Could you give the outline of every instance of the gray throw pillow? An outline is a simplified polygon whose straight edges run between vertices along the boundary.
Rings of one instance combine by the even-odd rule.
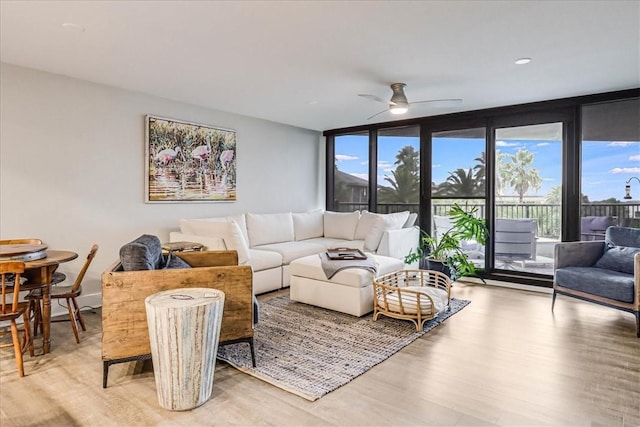
[[[635,254],[640,252],[640,248],[636,247],[615,246],[609,248],[600,259],[596,262],[595,267],[605,269],[631,274],[634,274],[634,258]]]
[[[191,268],[191,266],[186,262],[179,257],[170,253],[167,256],[164,269],[176,269]]]
[[[123,246],[120,250],[120,260],[124,271],[152,270],[164,267],[164,261],[162,255],[161,243],[157,237],[152,235],[142,235],[133,241]]]

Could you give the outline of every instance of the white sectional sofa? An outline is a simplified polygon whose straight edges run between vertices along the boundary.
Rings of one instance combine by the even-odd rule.
[[[254,274],[254,293],[258,294],[290,286],[289,264],[292,260],[322,252],[328,248],[337,247],[356,248],[367,252],[403,260],[410,250],[416,248],[419,238],[419,229],[414,224],[417,216],[406,211],[390,214],[377,214],[366,211],[345,213],[326,211],[312,211],[303,213],[242,214],[216,218],[184,219],[180,220],[180,232],[170,232],[170,242],[185,241],[201,243],[209,250],[221,250],[226,249],[238,251],[239,263],[252,266]]]

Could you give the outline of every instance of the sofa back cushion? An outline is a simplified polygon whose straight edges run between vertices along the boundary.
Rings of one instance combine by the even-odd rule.
[[[363,210],[361,213],[356,230],[355,235],[355,240],[365,240],[365,239],[373,227],[374,227],[376,218],[377,218],[378,214]]]
[[[365,251],[374,252],[377,250],[383,235],[385,231],[390,230],[402,229],[405,223],[406,223],[409,216],[409,211],[401,212],[389,214],[378,214],[374,220],[374,224],[370,231],[367,234],[364,240],[364,247]]]
[[[326,211],[324,214],[324,237],[331,238],[349,240],[354,240],[357,226],[359,221],[360,215],[359,211],[344,213],[346,212],[336,212]]]
[[[247,230],[251,247],[268,244],[284,242],[294,241],[294,226],[291,212],[286,213],[268,214],[254,214],[246,213]]]
[[[225,218],[217,219],[184,219],[180,220],[180,226],[181,232],[185,234],[216,238],[222,238],[225,243],[226,249],[238,251],[238,262],[243,265],[250,257],[249,247],[236,221],[230,221]]]
[[[324,216],[322,211],[310,211],[312,212],[298,213],[293,213],[292,218],[293,222],[295,239],[296,241],[322,237],[324,236]]]
[[[635,228],[615,227],[610,227],[606,230],[605,241],[605,251],[602,257],[596,262],[595,267],[631,274],[634,274],[634,257],[636,253],[640,253],[640,229]]]
[[[640,247],[640,229],[636,228],[622,227],[610,227],[606,229],[605,240],[608,248],[617,246],[634,247]]]
[[[124,271],[151,270],[162,268],[164,267],[164,261],[162,254],[161,243],[157,236],[149,235],[142,235],[133,241],[128,243],[121,247],[119,252],[121,264]]]

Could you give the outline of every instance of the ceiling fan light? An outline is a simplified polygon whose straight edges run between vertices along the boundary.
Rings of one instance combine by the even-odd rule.
[[[407,105],[394,105],[390,107],[389,111],[393,114],[397,115],[404,114],[408,111],[408,109]]]

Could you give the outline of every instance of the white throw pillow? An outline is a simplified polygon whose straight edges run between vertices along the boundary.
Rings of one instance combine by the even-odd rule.
[[[417,213],[410,213],[410,214],[407,219],[402,228],[409,228],[413,226],[414,226],[418,216]]]
[[[207,237],[214,237],[223,238],[227,249],[232,250],[236,250],[238,254],[239,263],[244,263],[250,258],[249,248],[239,227],[235,221],[213,221],[209,219],[198,219],[184,220],[180,220],[180,228],[182,233]]]
[[[340,212],[332,212],[328,211],[324,213],[324,237],[349,240],[354,240],[356,230],[360,216],[360,212],[358,211],[346,213]]]
[[[268,244],[275,243],[294,241],[294,229],[292,215],[289,211],[288,213],[268,214],[254,214],[246,213],[247,230],[251,247]]]
[[[385,231],[390,230],[401,229],[407,220],[409,215],[409,211],[405,211],[389,214],[377,215],[374,225],[365,238],[364,243],[364,247],[365,251],[374,252],[377,250],[383,235]]]
[[[375,224],[375,220],[378,214],[363,210],[360,217],[356,230],[355,236],[355,240],[365,240],[365,239]]]
[[[292,216],[294,228],[295,241],[313,238],[323,237],[324,233],[323,211],[312,211],[312,212],[298,213],[293,213]]]

